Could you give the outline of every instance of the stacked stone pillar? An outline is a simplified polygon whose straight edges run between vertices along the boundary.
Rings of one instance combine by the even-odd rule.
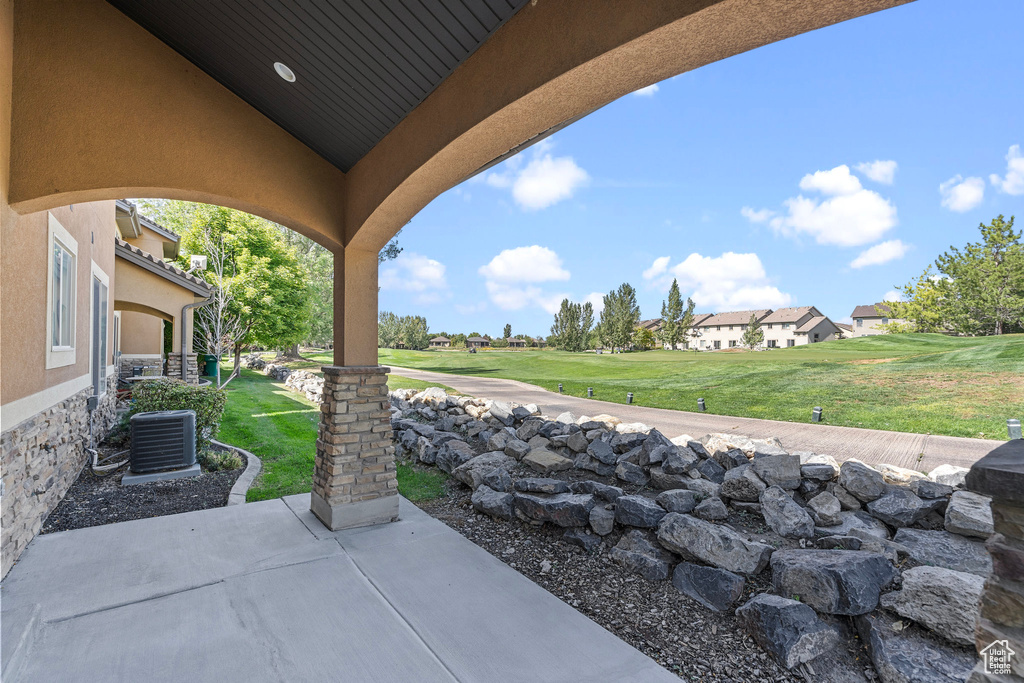
[[[167,367],[166,376],[176,379],[182,379],[182,370],[181,366],[182,358],[182,353],[175,352],[167,355]],[[195,385],[199,383],[199,378],[198,355],[195,353],[187,353],[186,356],[188,364],[186,371],[187,376],[186,381],[189,384]]]
[[[311,503],[311,510],[328,528],[335,530],[395,521],[398,516],[398,497],[396,471],[387,385],[388,368],[381,366],[329,366],[323,368],[324,382]]]
[[[982,659],[969,680],[973,683],[993,683],[1005,681],[1024,681],[1024,440],[1018,439],[1006,443],[975,464],[967,476],[967,485],[970,490],[991,497],[995,531],[986,544],[993,561],[993,574],[987,579],[982,599],[980,618],[976,628],[976,648]]]

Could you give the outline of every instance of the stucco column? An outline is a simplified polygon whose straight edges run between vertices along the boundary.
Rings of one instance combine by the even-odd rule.
[[[986,582],[982,599],[980,619],[976,627],[976,648],[982,660],[969,679],[972,683],[996,683],[1001,681],[1024,680],[1024,439],[1015,439],[1007,442],[974,464],[967,476],[967,487],[972,491],[990,497],[995,531],[986,544],[993,561],[993,572]]]
[[[390,522],[398,518],[397,479],[387,385],[388,368],[377,365],[377,253],[367,251],[343,250],[335,253],[334,310],[335,365],[324,367],[324,384],[310,509],[329,528],[333,530]]]

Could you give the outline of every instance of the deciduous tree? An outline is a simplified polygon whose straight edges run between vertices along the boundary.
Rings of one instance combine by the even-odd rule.
[[[752,314],[741,337],[741,344],[750,350],[752,350],[762,344],[764,340],[764,333],[755,315],[756,314]]]

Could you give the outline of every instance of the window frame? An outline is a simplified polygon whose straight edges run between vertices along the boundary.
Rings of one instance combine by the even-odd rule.
[[[78,243],[53,215],[48,212],[47,251],[47,290],[45,336],[46,359],[44,368],[49,369],[69,366],[75,364],[77,359],[78,277],[79,264]],[[71,256],[71,262],[68,281],[70,285],[69,300],[70,312],[68,319],[70,327],[69,332],[70,346],[52,344],[54,331],[54,306],[55,302],[54,281],[55,271],[53,258],[55,246],[59,246]]]
[[[95,395],[102,395],[106,393],[106,384],[110,353],[110,335],[109,314],[111,306],[110,296],[109,277],[93,260],[91,266],[90,289],[90,381]],[[96,282],[103,288],[103,300],[99,303],[101,310],[97,311],[95,307],[97,303],[94,296],[94,289]],[[97,320],[100,324],[100,330],[95,329]],[[99,350],[93,345],[98,341],[99,345]]]

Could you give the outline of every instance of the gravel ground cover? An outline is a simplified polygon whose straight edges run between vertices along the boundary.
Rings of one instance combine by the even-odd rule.
[[[471,492],[457,481],[448,480],[444,497],[419,503],[419,507],[658,662],[684,680],[736,682],[765,681],[877,681],[870,659],[844,620],[835,619],[834,625],[848,633],[841,642],[855,644],[838,648],[830,657],[820,657],[789,672],[780,666],[746,634],[732,613],[718,614],[706,609],[676,590],[669,582],[650,582],[613,562],[607,553],[618,540],[618,535],[609,536],[592,554],[562,540],[563,529],[496,520],[476,512],[471,505]],[[765,574],[748,580],[744,599],[771,588]]]
[[[127,464],[106,476],[95,476],[87,465],[63,499],[46,520],[40,533],[44,534],[120,522],[225,506],[232,487],[245,468],[214,472],[204,471],[200,476],[125,486],[120,483],[121,477],[129,470]]]

